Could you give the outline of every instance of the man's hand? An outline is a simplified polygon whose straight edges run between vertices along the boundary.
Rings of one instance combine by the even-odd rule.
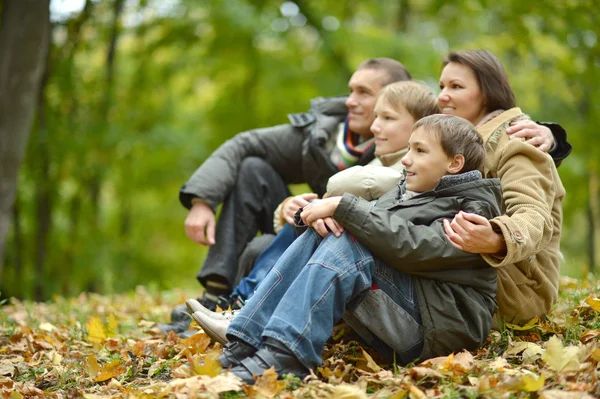
[[[304,223],[312,227],[323,237],[330,231],[339,237],[344,230],[342,226],[337,223],[332,217],[342,197],[331,197],[326,199],[314,201],[304,207],[301,217]]]
[[[290,198],[292,199],[287,200],[281,210],[281,214],[282,216],[288,224],[294,225],[294,216],[298,209],[303,207],[307,205],[311,200],[318,198],[318,195],[314,193],[306,193]]]
[[[530,120],[523,120],[521,121],[513,122],[506,130],[507,134],[509,134],[511,139],[514,138],[526,138],[527,142],[528,143],[536,147],[543,152],[549,152],[554,146],[554,138],[551,131],[548,127],[540,125]]]
[[[210,206],[205,202],[196,200],[193,205],[185,221],[185,226],[186,234],[191,240],[204,245],[209,245],[211,246],[215,244],[215,215]]]
[[[446,236],[455,247],[468,253],[481,254],[492,254],[502,256],[506,254],[506,244],[502,236],[498,234],[493,230],[489,220],[479,215],[460,211],[450,223],[447,219],[443,221],[445,233]]]

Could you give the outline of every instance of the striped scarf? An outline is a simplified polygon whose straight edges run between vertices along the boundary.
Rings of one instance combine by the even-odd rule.
[[[355,142],[360,136],[350,131],[348,127],[348,120],[346,117],[344,123],[342,132],[338,133],[335,148],[331,155],[331,160],[337,166],[340,171],[355,165],[363,154],[374,144],[374,138],[371,138],[358,144],[353,144],[353,137]]]

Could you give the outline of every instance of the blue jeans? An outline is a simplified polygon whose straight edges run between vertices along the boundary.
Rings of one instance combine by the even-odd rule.
[[[263,280],[278,260],[286,250],[294,241],[297,237],[295,229],[292,225],[286,223],[282,230],[277,234],[273,240],[257,259],[255,264],[247,277],[243,278],[233,291],[231,295],[238,295],[246,300],[250,298],[254,293],[258,284]]]
[[[313,230],[308,230],[297,239],[282,256],[260,285],[254,295],[231,323],[227,331],[229,339],[239,339],[257,348],[263,346],[263,337],[270,337],[282,343],[308,368],[314,368],[322,362],[322,351],[335,323],[340,320],[347,309],[359,309],[373,287],[382,292],[392,300],[384,304],[395,306],[395,311],[405,314],[400,322],[409,321],[410,328],[401,330],[406,336],[398,335],[396,330],[385,332],[398,342],[394,347],[402,363],[408,363],[420,355],[423,343],[421,319],[416,296],[410,275],[400,272],[372,256],[369,250],[347,232],[337,239],[332,233],[323,239]],[[391,347],[382,340],[369,341],[378,351],[392,351]],[[377,317],[376,309],[365,313]],[[380,331],[372,331],[374,337],[380,336]]]

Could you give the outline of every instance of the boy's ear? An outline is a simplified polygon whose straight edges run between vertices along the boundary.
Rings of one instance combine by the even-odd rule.
[[[450,174],[456,174],[460,173],[464,166],[465,162],[465,160],[464,155],[460,154],[458,154],[453,157],[451,164],[448,166],[447,171]]]

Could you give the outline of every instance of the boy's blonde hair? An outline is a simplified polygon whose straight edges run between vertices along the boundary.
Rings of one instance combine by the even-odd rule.
[[[420,127],[436,135],[445,154],[451,157],[461,154],[466,159],[460,174],[474,170],[482,170],[486,153],[482,137],[476,130],[473,124],[467,120],[453,115],[438,114],[425,117],[417,121],[413,127],[413,132]]]
[[[385,102],[396,110],[400,106],[404,106],[410,114],[416,121],[426,116],[438,113],[440,113],[436,94],[428,87],[424,84],[413,81],[402,81],[393,83],[388,85],[383,88],[379,95],[378,101],[387,101]]]

